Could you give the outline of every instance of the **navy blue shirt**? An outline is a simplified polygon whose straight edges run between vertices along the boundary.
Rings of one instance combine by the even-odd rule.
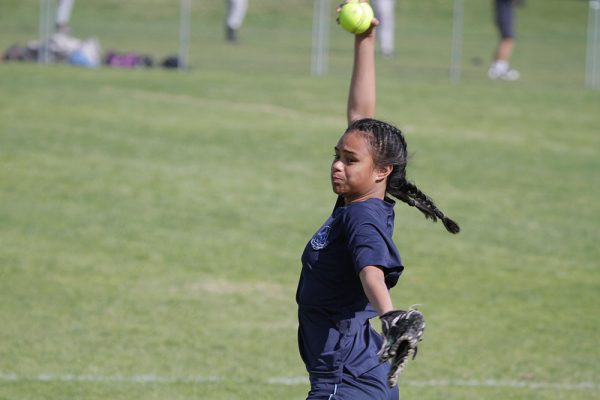
[[[339,383],[344,370],[357,377],[380,364],[376,354],[382,343],[381,337],[370,325],[368,320],[376,315],[365,294],[359,276],[360,271],[367,266],[377,266],[383,269],[388,289],[395,285],[403,269],[400,255],[392,239],[394,224],[394,202],[388,198],[384,200],[374,198],[344,206],[337,205],[332,214],[306,245],[302,258],[302,270],[296,296],[299,318],[298,340],[300,353],[312,380]]]

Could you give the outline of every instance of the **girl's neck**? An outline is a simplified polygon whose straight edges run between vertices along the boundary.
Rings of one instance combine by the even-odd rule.
[[[356,196],[354,196],[344,197],[344,201],[345,205],[348,205],[354,203],[361,202],[374,198],[382,200],[384,199],[386,194],[385,190],[374,190],[374,191],[364,194]]]

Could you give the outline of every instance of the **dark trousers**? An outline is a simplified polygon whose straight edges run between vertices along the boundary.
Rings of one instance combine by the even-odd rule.
[[[513,0],[495,0],[495,21],[502,39],[513,38],[514,36],[514,5]]]
[[[342,378],[342,382],[336,384],[332,383],[320,383],[317,381],[313,381],[307,400],[399,400],[399,395],[398,386],[392,389],[387,386],[387,376],[389,369],[389,364],[384,363],[357,378],[345,373]]]

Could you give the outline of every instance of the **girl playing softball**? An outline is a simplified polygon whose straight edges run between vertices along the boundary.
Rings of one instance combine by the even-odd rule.
[[[347,108],[348,126],[334,148],[335,154],[331,167],[331,181],[333,192],[339,196],[332,214],[309,241],[302,255],[302,270],[296,296],[299,322],[298,337],[299,351],[309,373],[311,386],[307,400],[398,400],[398,387],[390,388],[388,384],[389,364],[379,360],[378,354],[383,342],[382,337],[369,324],[369,318],[383,315],[393,310],[389,291],[397,282],[404,268],[398,251],[392,239],[394,224],[394,202],[388,195],[416,208],[433,221],[440,219],[449,232],[458,233],[459,226],[441,212],[431,199],[406,179],[407,147],[404,137],[398,128],[373,118],[375,109],[375,27],[379,22],[374,18],[371,28],[363,34],[355,35],[354,61]]]

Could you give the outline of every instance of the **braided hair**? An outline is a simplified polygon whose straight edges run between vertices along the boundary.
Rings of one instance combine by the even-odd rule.
[[[353,121],[347,128],[345,133],[356,131],[362,134],[371,148],[371,152],[376,166],[392,165],[393,169],[387,179],[386,192],[405,203],[416,208],[424,214],[426,218],[435,222],[440,219],[448,231],[454,234],[459,232],[460,228],[456,222],[444,215],[431,198],[424,193],[413,183],[406,179],[406,169],[408,156],[407,151],[407,144],[401,130],[387,123],[374,119],[366,118]]]

